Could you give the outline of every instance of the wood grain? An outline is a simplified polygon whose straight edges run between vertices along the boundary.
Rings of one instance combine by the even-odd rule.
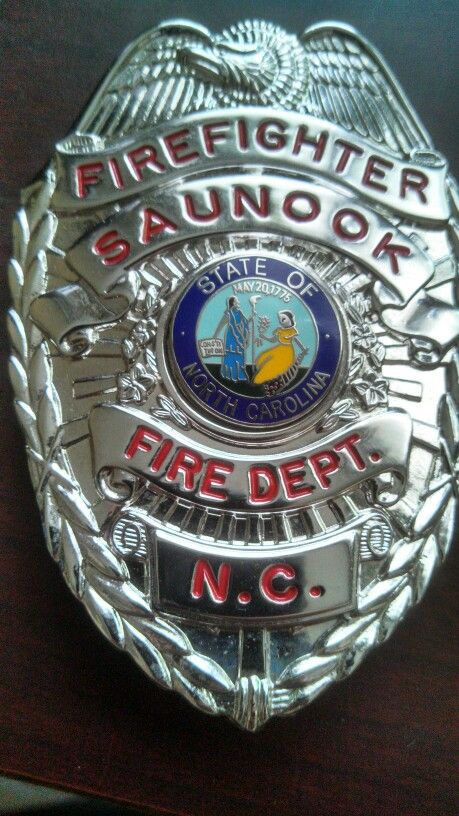
[[[78,603],[72,598],[46,552],[23,452],[23,443],[10,407],[11,393],[2,364],[0,400],[2,408],[0,510],[0,771],[177,815],[300,814],[444,816],[458,812],[454,802],[457,663],[455,616],[457,605],[458,548],[434,580],[424,601],[406,620],[389,642],[369,657],[357,673],[294,718],[273,721],[257,736],[243,733],[224,720],[204,717],[174,695],[160,690],[147,680],[125,655],[117,652],[99,635]],[[0,88],[0,153],[2,164],[0,257],[3,270],[10,250],[9,220],[18,204],[18,190],[29,183],[46,162],[56,141],[65,134],[121,47],[160,18],[192,16],[216,28],[237,19],[237,10],[220,1],[198,11],[198,3],[89,0],[21,3],[10,0],[0,10],[0,45],[4,70]],[[440,16],[434,3],[409,4],[403,2],[378,4],[350,2],[345,16],[376,42],[398,74],[440,149],[453,158],[455,152],[453,78],[458,68],[451,63],[454,56],[454,3],[443,2]],[[299,4],[251,3],[250,13],[267,16],[296,31],[316,19]],[[320,18],[342,17],[342,3],[321,3]],[[4,364],[8,353],[2,323],[1,351]],[[2,307],[8,307],[6,284],[1,287]]]

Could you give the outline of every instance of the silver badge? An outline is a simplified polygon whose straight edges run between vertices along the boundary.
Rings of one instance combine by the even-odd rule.
[[[292,713],[355,669],[369,649],[383,641],[422,594],[451,541],[457,492],[458,312],[455,308],[457,190],[445,164],[381,56],[353,30],[337,24],[318,24],[297,37],[268,22],[244,21],[217,35],[192,22],[176,21],[147,32],[123,53],[73,132],[59,144],[44,179],[27,189],[14,227],[15,247],[9,270],[14,307],[9,316],[12,344],[11,375],[49,551],[98,627],[164,687],[177,690],[206,713],[224,714],[253,731],[274,715]]]

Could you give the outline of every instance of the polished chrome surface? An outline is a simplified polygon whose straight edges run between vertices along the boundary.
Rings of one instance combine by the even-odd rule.
[[[457,185],[381,56],[352,29],[337,23],[318,24],[297,37],[263,21],[245,21],[218,35],[190,21],[169,21],[141,36],[117,61],[73,132],[60,142],[43,179],[26,190],[14,227],[14,255],[8,267],[13,303],[9,316],[12,382],[49,551],[100,630],[116,645],[127,650],[146,673],[208,713],[225,715],[253,731],[274,715],[292,713],[355,669],[369,649],[386,639],[410,607],[420,599],[452,539],[457,498],[458,410]]]

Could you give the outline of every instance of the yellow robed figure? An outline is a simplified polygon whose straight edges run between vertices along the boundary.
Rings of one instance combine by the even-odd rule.
[[[275,379],[287,372],[295,362],[297,358],[294,342],[296,342],[302,351],[302,357],[307,351],[298,337],[298,332],[295,326],[295,317],[289,309],[278,312],[280,327],[275,329],[272,337],[263,337],[263,339],[277,343],[259,354],[255,361],[256,374],[253,379],[254,384],[262,384]]]

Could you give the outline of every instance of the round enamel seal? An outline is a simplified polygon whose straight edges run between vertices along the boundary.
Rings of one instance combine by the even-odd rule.
[[[333,384],[341,360],[342,338],[336,308],[320,283],[297,266],[283,259],[255,254],[226,259],[195,278],[187,287],[179,302],[173,319],[172,336],[173,355],[183,392],[204,408],[228,421],[253,427],[277,426],[298,419],[322,402]]]

